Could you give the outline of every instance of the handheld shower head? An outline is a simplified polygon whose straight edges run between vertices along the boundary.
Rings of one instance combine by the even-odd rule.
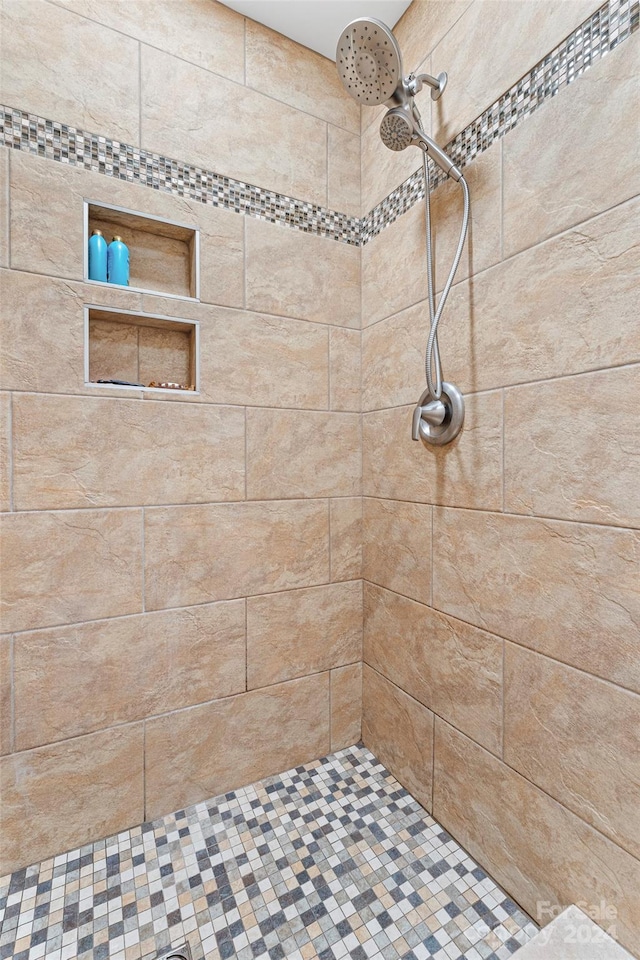
[[[392,98],[398,87],[402,85],[402,65],[400,49],[392,32],[384,23],[373,18],[364,17],[353,21],[346,26],[337,43],[336,64],[340,78],[347,92],[357,101],[368,106],[374,106],[384,103]]]
[[[414,128],[405,110],[401,108],[396,108],[388,111],[382,119],[380,127],[380,135],[385,146],[394,151],[399,151],[403,150],[411,144],[414,134]]]

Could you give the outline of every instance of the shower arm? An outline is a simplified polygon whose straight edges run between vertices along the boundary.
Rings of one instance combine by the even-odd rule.
[[[411,74],[406,78],[405,82],[407,89],[411,96],[415,96],[423,89],[423,85],[426,84],[431,88],[431,98],[435,101],[439,99],[444,91],[448,80],[448,74],[442,71],[437,78],[425,73],[417,75]]]

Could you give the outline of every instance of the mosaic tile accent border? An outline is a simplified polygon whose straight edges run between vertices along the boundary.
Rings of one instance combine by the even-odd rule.
[[[146,186],[319,236],[357,246],[364,245],[425,196],[422,166],[363,218],[354,217],[247,183],[174,159],[6,106],[0,106],[0,144],[107,176]],[[462,168],[608,53],[638,30],[640,23],[640,0],[608,0],[603,5],[449,143],[444,148],[457,165]],[[431,163],[430,182],[433,190],[446,179],[443,173]]]
[[[0,957],[16,960],[152,960],[159,951],[188,942],[194,960],[430,960],[507,960],[537,933],[537,927],[363,746],[359,745],[46,861],[0,879],[0,916],[4,915],[0,944]]]
[[[461,169],[534,112],[547,100],[557,95],[562,88],[570,84],[637,30],[640,24],[640,3],[636,0],[611,0],[597,10],[568,37],[539,62],[531,70],[445,146],[445,151]],[[424,175],[421,167],[364,217],[360,223],[360,244],[364,245],[424,197]],[[430,185],[433,190],[446,179],[446,175],[431,162],[430,167]]]

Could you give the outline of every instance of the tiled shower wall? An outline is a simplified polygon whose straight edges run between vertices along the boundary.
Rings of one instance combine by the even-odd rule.
[[[468,165],[472,218],[468,247],[442,323],[440,339],[445,378],[465,392],[467,423],[451,447],[426,449],[410,439],[411,414],[424,382],[424,349],[428,327],[423,208],[418,204],[363,247],[363,454],[365,615],[363,735],[365,742],[432,813],[534,917],[545,923],[545,905],[581,901],[595,908],[606,927],[601,900],[613,909],[618,938],[635,952],[640,942],[640,584],[639,335],[638,330],[639,42],[632,37]],[[413,3],[396,30],[408,67],[449,72],[449,86],[438,104],[421,103],[438,141],[445,143],[594,10],[594,3],[474,2]],[[380,148],[375,111],[363,111],[362,158],[363,208],[369,208],[405,179],[420,162],[410,150],[397,156]],[[457,238],[462,205],[460,189],[450,182],[434,196],[438,288],[446,276]]]
[[[354,743],[360,738],[361,647],[360,250],[348,246],[2,147],[0,151],[2,302],[3,571],[2,704],[2,834],[0,874]],[[2,4],[2,103],[151,149],[325,205],[359,214],[360,109],[341,92],[332,64],[209,0],[110,3],[7,0]],[[83,283],[83,197],[191,224],[201,228],[201,304]],[[201,395],[157,395],[85,387],[83,373],[83,303],[197,319],[201,327]]]
[[[634,950],[640,937],[638,787],[637,470],[638,341],[634,285],[638,176],[636,143],[638,40],[634,36],[467,166],[473,217],[468,247],[441,331],[446,376],[466,394],[467,419],[461,439],[445,450],[426,450],[409,439],[410,414],[423,385],[422,353],[427,329],[423,210],[419,203],[360,249],[13,151],[1,150],[3,330],[4,548],[8,635],[1,639],[4,859],[1,872],[314,757],[358,739],[361,658],[360,483],[364,476],[365,671],[364,739],[393,772],[535,917],[541,901],[614,904],[619,938]],[[360,110],[339,91],[332,64],[211,2],[155,3],[153,23],[145,3],[52,2],[4,0],[2,102],[353,215],[368,212],[416,169],[416,151],[392,154],[380,145],[375,112]],[[595,9],[595,2],[415,1],[396,29],[408,69],[448,70],[451,83],[439,104],[419,98],[425,121],[445,144]],[[82,305],[85,301],[200,319],[202,335],[202,395],[152,399],[85,388],[82,373]],[[198,224],[202,233],[202,304],[82,284],[82,197]],[[461,199],[452,183],[438,189],[434,202],[440,284],[457,237]],[[362,291],[364,464],[360,462],[360,287]]]

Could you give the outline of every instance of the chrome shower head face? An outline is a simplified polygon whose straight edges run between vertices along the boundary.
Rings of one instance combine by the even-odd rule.
[[[406,113],[402,108],[397,108],[389,111],[383,118],[380,127],[380,135],[385,146],[394,151],[401,151],[408,147],[412,142],[414,134],[414,127]]]
[[[400,49],[390,29],[383,23],[373,18],[364,17],[349,23],[339,38],[336,53],[336,64],[339,76],[347,92],[357,101],[368,106],[376,106],[389,100],[402,82],[402,66]]]

